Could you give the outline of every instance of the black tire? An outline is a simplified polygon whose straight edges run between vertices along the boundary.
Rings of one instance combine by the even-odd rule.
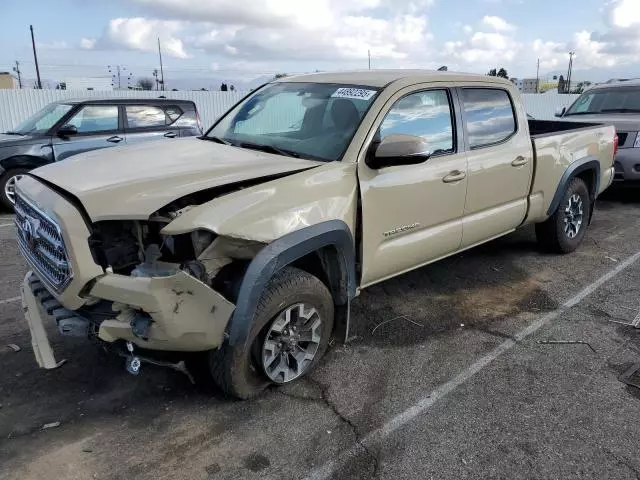
[[[226,395],[241,399],[249,399],[257,396],[272,383],[263,370],[260,355],[262,344],[272,322],[285,309],[298,303],[310,304],[317,310],[322,320],[322,333],[317,351],[310,365],[299,378],[309,373],[316,365],[326,351],[332,333],[334,320],[334,306],[331,294],[327,288],[319,279],[304,271],[291,267],[286,267],[274,276],[265,289],[260,299],[255,313],[253,325],[246,346],[231,346],[225,343],[220,349],[209,351],[209,371],[214,382]]]
[[[7,196],[5,191],[5,187],[8,181],[13,177],[17,175],[22,175],[29,172],[29,169],[21,168],[17,168],[6,171],[0,178],[0,205],[6,210],[13,212],[13,204]]]
[[[585,237],[589,222],[592,205],[588,188],[583,180],[577,177],[572,179],[567,188],[558,207],[554,213],[549,219],[542,223],[536,224],[536,237],[539,244],[546,251],[563,254],[570,253],[576,250]],[[569,205],[570,199],[577,194],[582,202],[582,224],[576,235],[572,239],[565,229],[565,210]]]

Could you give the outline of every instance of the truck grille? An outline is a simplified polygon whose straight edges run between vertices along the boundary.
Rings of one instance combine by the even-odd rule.
[[[72,278],[72,271],[60,229],[57,223],[19,195],[16,195],[15,212],[16,216],[15,221],[18,233],[18,244],[22,254],[44,283],[57,292],[62,291],[68,284]]]

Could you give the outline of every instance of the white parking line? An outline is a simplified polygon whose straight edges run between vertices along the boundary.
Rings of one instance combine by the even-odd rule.
[[[3,299],[5,300],[0,300],[0,305],[5,304],[12,303],[17,301],[20,300],[21,297],[11,297],[13,298]]]
[[[457,375],[428,394],[411,407],[397,415],[377,429],[372,431],[337,457],[312,470],[305,480],[321,480],[330,478],[340,466],[344,464],[348,459],[362,452],[362,445],[370,446],[380,442],[391,434],[431,408],[435,403],[444,398],[514,346],[520,341],[528,337],[553,320],[579,303],[608,281],[636,262],[640,257],[639,251],[622,262],[615,268],[599,278],[562,304],[559,308],[546,314],[515,335],[513,340],[506,340]]]

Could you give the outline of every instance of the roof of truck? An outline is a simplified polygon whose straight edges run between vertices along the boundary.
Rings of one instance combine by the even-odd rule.
[[[488,77],[484,75],[443,71],[398,69],[392,70],[370,70],[314,73],[280,78],[279,82],[304,82],[327,83],[349,84],[376,87],[384,87],[393,82],[401,79],[413,81],[417,83],[437,81],[449,82],[466,81],[489,81],[496,83],[512,84],[509,80],[498,77]]]

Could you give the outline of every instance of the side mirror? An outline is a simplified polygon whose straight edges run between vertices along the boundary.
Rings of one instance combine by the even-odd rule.
[[[563,108],[559,108],[555,113],[556,118],[557,117],[561,117],[565,114],[566,110],[566,107],[561,107]]]
[[[78,133],[77,128],[76,126],[69,124],[67,124],[58,129],[57,134],[60,137],[66,137],[70,136],[75,135]]]
[[[429,149],[429,145],[422,137],[399,134],[387,135],[375,148],[375,150],[369,157],[367,163],[371,168],[378,169],[390,166],[419,164],[425,161],[430,157],[432,153]]]

